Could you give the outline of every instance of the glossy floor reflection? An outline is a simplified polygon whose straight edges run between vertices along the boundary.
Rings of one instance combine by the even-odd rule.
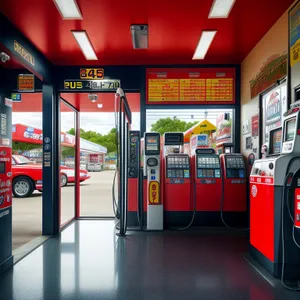
[[[21,300],[49,299],[53,300],[66,299],[82,299],[157,300],[163,299],[170,300],[197,300],[201,299],[214,300],[271,300],[276,299],[295,300],[300,298],[299,293],[294,293],[279,289],[273,289],[250,267],[243,257],[247,249],[247,240],[244,236],[231,233],[200,232],[196,230],[184,232],[142,233],[135,232],[124,238],[120,238],[115,235],[114,221],[81,220],[74,223],[62,232],[60,237],[50,239],[44,244],[17,264],[10,270],[0,277],[0,300],[12,299]]]

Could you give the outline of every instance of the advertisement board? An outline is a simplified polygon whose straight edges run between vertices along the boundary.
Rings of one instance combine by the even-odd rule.
[[[258,137],[259,133],[259,116],[260,115],[256,114],[251,117],[251,130],[252,136],[253,138]]]
[[[99,154],[89,154],[89,162],[92,163],[99,163]]]
[[[263,143],[268,142],[269,136],[269,131],[282,125],[283,114],[287,109],[287,84],[282,85],[277,87],[272,90],[268,93],[264,95],[262,99],[263,101],[264,112],[263,121]]]
[[[216,142],[217,144],[224,143],[231,143],[232,141],[232,121],[231,117],[229,113],[221,113],[216,119],[216,128],[217,126],[216,135]]]

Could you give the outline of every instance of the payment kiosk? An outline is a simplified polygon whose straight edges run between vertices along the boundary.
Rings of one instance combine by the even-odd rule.
[[[164,173],[164,209],[167,217],[167,223],[174,223],[170,214],[173,214],[175,220],[177,219],[178,223],[176,225],[183,223],[185,218],[180,216],[180,213],[191,212],[193,209],[193,202],[191,190],[191,181],[190,158],[188,154],[180,153],[183,149],[183,133],[176,132],[174,133],[164,133],[164,153],[163,157]],[[168,218],[169,214],[171,218]],[[190,218],[189,214],[188,218]]]
[[[246,168],[244,159],[242,155],[237,153],[229,153],[227,154],[222,154],[220,155],[223,185],[223,190],[222,194],[223,200],[222,210],[229,212],[247,212],[247,191],[246,172]]]
[[[144,133],[144,161],[143,165],[144,175],[147,179],[147,189],[143,192],[147,194],[147,230],[163,230],[163,204],[160,195],[160,135],[159,133],[149,132]]]
[[[137,223],[137,216],[139,204],[139,183],[140,161],[141,142],[140,135],[140,131],[129,131],[129,142],[128,165],[128,225],[131,226]]]
[[[257,261],[275,277],[281,277],[282,281],[286,279],[299,281],[300,279],[300,209],[299,193],[300,185],[300,119],[299,117],[300,107],[299,103],[295,103],[284,115],[283,127],[270,131],[269,138],[268,154],[266,158],[255,161],[250,177],[250,253]]]
[[[199,211],[220,211],[220,203],[222,196],[222,183],[221,174],[219,154],[218,156],[213,148],[202,149],[200,148],[195,150],[195,154],[193,158],[194,165],[195,171],[195,182],[196,210]]]

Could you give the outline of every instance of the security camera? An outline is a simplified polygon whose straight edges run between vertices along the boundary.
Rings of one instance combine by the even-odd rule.
[[[98,99],[98,95],[94,94],[89,94],[88,96],[89,100],[93,101],[91,102],[96,102]]]
[[[6,53],[2,52],[0,54],[0,58],[3,64],[4,63],[6,63],[9,59],[10,61],[10,55],[9,57]]]

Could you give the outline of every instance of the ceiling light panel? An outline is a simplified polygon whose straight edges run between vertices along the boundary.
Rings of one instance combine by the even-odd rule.
[[[82,15],[77,3],[76,0],[53,0],[63,19],[75,20],[82,19]]]
[[[81,49],[84,55],[87,60],[96,60],[98,59],[95,53],[91,43],[86,32],[87,31],[72,31],[72,33],[77,42]]]
[[[203,31],[202,33],[198,44],[193,57],[193,60],[202,59],[204,59],[213,40],[217,32],[218,31]]]
[[[226,18],[228,17],[233,6],[236,0],[214,0],[211,10],[209,14],[209,18]]]

